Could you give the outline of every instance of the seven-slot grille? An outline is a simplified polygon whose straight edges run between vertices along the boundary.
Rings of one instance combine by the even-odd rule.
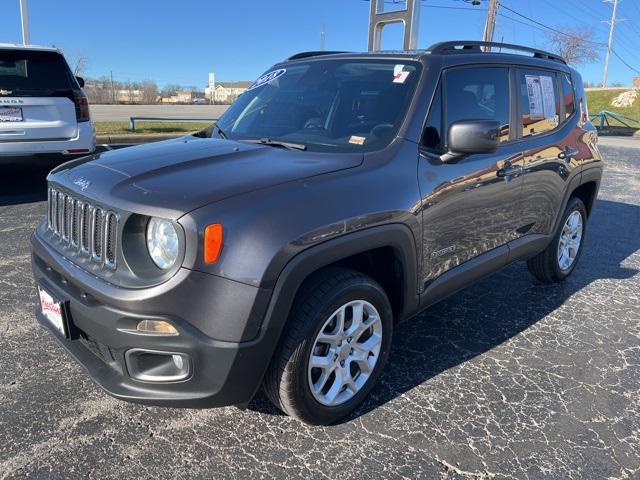
[[[114,212],[74,197],[53,187],[48,188],[48,227],[64,246],[77,250],[91,259],[92,261],[111,269],[115,269],[116,265],[117,231],[119,216]]]

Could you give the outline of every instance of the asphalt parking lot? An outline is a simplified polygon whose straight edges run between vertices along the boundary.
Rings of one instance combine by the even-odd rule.
[[[449,479],[512,478],[627,479],[640,478],[640,180],[640,149],[612,147],[609,141],[602,149],[608,161],[600,195],[589,224],[586,247],[574,275],[561,286],[535,285],[523,264],[514,265],[437,305],[418,318],[397,328],[390,360],[380,386],[353,417],[340,425],[323,428],[306,426],[278,413],[261,394],[244,413],[234,407],[209,410],[179,410],[140,406],[114,400],[101,391],[34,320],[33,311],[36,301],[29,263],[29,234],[45,212],[43,172],[26,171],[3,177],[0,187],[14,195],[0,198],[0,468],[0,478],[168,478],[445,478]]]

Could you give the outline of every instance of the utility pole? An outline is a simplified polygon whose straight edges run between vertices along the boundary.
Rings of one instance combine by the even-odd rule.
[[[499,4],[499,0],[489,0],[489,5],[483,36],[483,42],[492,42],[494,33],[497,16],[497,12]],[[491,47],[485,47],[485,51],[491,51]]]
[[[616,24],[616,19],[618,0],[604,0],[608,3],[613,3],[613,8],[612,15],[610,23],[610,29],[609,33],[607,51],[605,59],[604,72],[602,84],[602,88],[606,87],[608,76],[608,70],[613,40],[615,24]]]
[[[22,33],[23,45],[30,45],[30,35],[29,26],[28,11],[27,0],[20,0],[20,7],[21,19]]]
[[[110,71],[110,77],[112,100],[112,104],[114,104],[116,103],[115,98],[115,93],[113,77],[112,71]]]

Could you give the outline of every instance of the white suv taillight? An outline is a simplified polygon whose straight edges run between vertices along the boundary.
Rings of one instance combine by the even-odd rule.
[[[88,99],[82,90],[73,89],[73,101],[75,105],[76,116],[77,122],[85,122],[90,121],[90,115]]]

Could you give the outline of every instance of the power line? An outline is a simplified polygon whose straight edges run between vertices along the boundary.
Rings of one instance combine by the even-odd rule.
[[[508,19],[516,23],[543,31],[549,31],[593,45],[599,48],[607,47],[608,43],[588,40],[567,33],[545,24],[523,14],[505,5],[501,2],[498,2],[501,8],[508,11],[517,16],[531,23],[527,23],[521,20],[512,17],[501,12],[497,12],[498,16]],[[423,4],[423,7],[430,8],[436,8],[458,10],[471,10],[488,12],[488,9],[469,7],[460,7],[437,5],[429,5]],[[623,63],[628,68],[636,73],[640,73],[640,71],[632,66],[627,62],[611,47],[611,53]],[[393,4],[397,5],[399,2],[390,0],[386,0],[384,4]],[[362,0],[367,2],[370,0]]]
[[[540,27],[568,37],[580,40],[600,47],[601,48],[609,45],[602,42],[597,42],[581,39],[573,35],[563,32],[524,15],[508,7],[501,3],[502,8],[511,12],[516,15],[529,21]],[[628,68],[636,73],[640,73],[640,71],[632,66],[627,62],[611,47],[611,52],[615,56]],[[500,13],[498,14],[511,20],[533,28],[537,28],[533,25],[527,24]]]
[[[631,70],[639,74],[640,74],[640,70],[637,69],[628,64],[616,51],[612,49],[611,52],[612,50],[613,55],[617,57],[621,62]]]
[[[452,10],[463,10],[481,12],[485,12],[489,9],[483,8],[467,7],[463,7],[440,5],[434,5],[422,3],[421,8],[443,9]],[[395,5],[401,5],[405,2],[398,2],[391,0],[387,0],[381,3]],[[371,0],[361,0],[368,3]],[[421,1],[426,2],[426,0]]]
[[[549,26],[542,23],[518,12],[508,7],[501,3],[502,8],[541,27],[567,37],[576,39],[588,43],[596,45],[605,46],[606,43],[587,40],[580,38]]]

